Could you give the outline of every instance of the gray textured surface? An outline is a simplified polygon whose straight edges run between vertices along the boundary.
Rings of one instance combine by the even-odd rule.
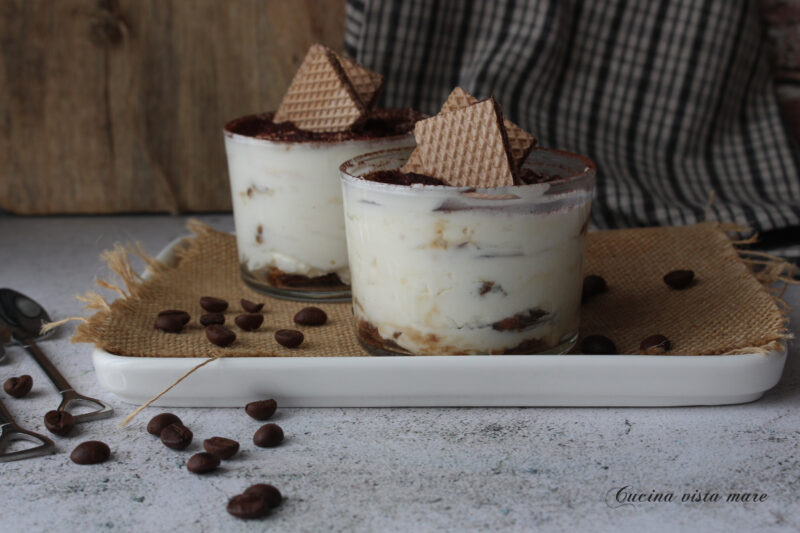
[[[237,409],[173,409],[194,432],[195,440],[188,452],[170,451],[144,431],[147,420],[160,409],[148,409],[125,431],[116,425],[132,408],[101,390],[94,380],[88,346],[68,343],[69,327],[42,345],[78,390],[107,400],[116,407],[116,418],[83,425],[73,438],[54,437],[59,453],[48,457],[0,465],[0,531],[412,531],[530,531],[622,531],[800,531],[800,368],[796,344],[792,349],[782,381],[761,400],[748,405],[710,408],[568,409],[285,409],[275,417],[288,436],[284,446],[274,449],[257,449],[250,439],[259,424]],[[82,313],[73,296],[90,288],[94,276],[106,274],[97,254],[117,241],[141,240],[152,253],[183,232],[184,217],[17,218],[0,216],[0,286],[11,286],[43,302],[55,319]],[[59,403],[53,388],[26,354],[11,347],[6,361],[0,364],[0,379],[29,372],[35,380],[31,396],[17,401],[3,394],[4,403],[22,425],[43,432],[42,414]],[[641,492],[700,492],[756,491],[769,495],[763,503],[646,503],[613,509],[606,504],[606,492],[627,484]],[[275,483],[287,497],[284,505],[269,518],[254,523],[238,521],[223,511],[227,498],[256,482]],[[185,460],[201,447],[202,439],[217,435],[239,439],[244,450],[215,474],[201,478],[186,471]],[[67,456],[77,442],[99,438],[112,446],[112,460],[102,466],[77,466]],[[207,216],[202,219],[223,230],[233,227],[229,216]],[[792,287],[786,298],[800,308],[800,287]],[[798,332],[798,311],[793,313],[793,331]]]

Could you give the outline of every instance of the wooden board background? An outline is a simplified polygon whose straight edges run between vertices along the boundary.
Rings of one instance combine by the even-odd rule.
[[[217,211],[231,209],[225,156],[221,127],[230,118],[275,108],[310,43],[321,42],[341,50],[344,30],[344,0],[0,0],[0,208],[19,214]]]

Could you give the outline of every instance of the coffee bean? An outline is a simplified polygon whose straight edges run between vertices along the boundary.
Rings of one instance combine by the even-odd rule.
[[[99,441],[86,441],[77,446],[72,452],[70,456],[71,460],[76,464],[85,465],[102,463],[109,459],[110,455],[110,449],[108,445]]]
[[[257,420],[263,421],[269,419],[275,412],[277,408],[277,402],[273,399],[267,399],[269,400],[257,401],[248,403],[245,407],[245,410],[248,415]]]
[[[269,509],[267,502],[262,498],[254,494],[240,494],[233,497],[229,500],[226,508],[228,513],[236,517],[245,519],[258,518],[266,515]]]
[[[327,315],[323,310],[316,307],[306,307],[298,312],[294,317],[294,320],[297,324],[309,326],[316,326],[323,325],[327,320]]]
[[[158,316],[154,325],[155,329],[158,329],[168,333],[178,333],[183,330],[184,324],[180,318],[174,315],[164,315],[162,316]]]
[[[64,411],[50,410],[44,416],[44,423],[47,430],[54,434],[61,436],[65,436],[69,434],[74,426],[75,422],[73,415],[68,412]]]
[[[288,348],[294,348],[300,345],[304,341],[304,336],[302,332],[295,330],[282,329],[275,332],[275,340],[281,345]]]
[[[214,324],[220,325],[224,324],[225,320],[225,316],[221,313],[208,313],[202,315],[200,319],[200,324],[204,326],[208,326]]]
[[[249,313],[257,313],[261,311],[264,306],[264,303],[256,303],[245,299],[241,299],[241,305],[243,309]]]
[[[610,355],[618,353],[615,345],[612,340],[602,335],[592,335],[585,337],[581,343],[581,349],[584,354]]]
[[[180,310],[166,310],[159,313],[158,312],[158,316],[173,316],[181,320],[184,325],[190,321],[190,315],[186,311]]]
[[[33,385],[33,381],[31,375],[23,375],[16,377],[11,377],[4,382],[3,387],[6,393],[15,398],[21,398],[28,394],[31,390]]]
[[[681,290],[690,286],[694,280],[694,272],[691,270],[674,270],[663,276],[663,281],[671,288],[677,290]]]
[[[264,320],[264,316],[261,314],[241,314],[236,317],[235,320],[236,325],[243,330],[248,331],[253,331],[258,329],[262,324]]]
[[[270,423],[264,425],[258,429],[254,435],[253,440],[254,444],[260,447],[276,447],[283,441],[284,437],[283,430],[276,424]]]
[[[160,437],[163,444],[169,448],[176,450],[182,450],[189,446],[192,441],[193,435],[189,429],[182,425],[174,423],[165,427],[161,432]]]
[[[227,347],[235,341],[236,337],[234,332],[224,326],[216,324],[213,324],[206,327],[205,330],[206,336],[210,342],[221,347]]]
[[[171,413],[162,413],[153,417],[149,422],[147,426],[147,432],[155,436],[160,436],[165,427],[171,424],[176,424],[180,426],[183,426],[181,419],[177,416]]]
[[[211,453],[201,452],[193,455],[187,462],[187,469],[191,472],[197,474],[203,474],[211,472],[217,469],[220,464],[220,459],[218,456]]]
[[[228,307],[228,302],[222,299],[208,296],[200,297],[200,306],[204,309],[209,312],[224,312]]]
[[[665,353],[672,348],[671,342],[664,335],[657,334],[646,337],[640,344],[640,348],[645,354],[656,355],[660,355]]]
[[[222,459],[228,459],[234,455],[239,449],[239,443],[234,440],[222,437],[213,437],[208,439],[204,440],[203,444],[204,448],[207,452],[216,456]]]
[[[588,301],[591,298],[596,295],[607,291],[607,284],[605,279],[598,275],[588,275],[583,279],[582,302]]]
[[[252,486],[245,490],[243,494],[255,495],[266,501],[268,508],[274,508],[279,506],[282,501],[282,495],[277,488],[269,484],[260,483]]]

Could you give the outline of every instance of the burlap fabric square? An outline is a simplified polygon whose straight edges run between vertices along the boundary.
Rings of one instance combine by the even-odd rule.
[[[772,351],[788,336],[786,315],[775,280],[789,281],[786,263],[739,249],[726,232],[734,229],[714,222],[682,227],[615,230],[588,234],[585,273],[602,275],[608,282],[609,289],[583,305],[581,335],[601,333],[614,340],[621,354],[638,354],[641,339],[657,333],[667,336],[674,346],[669,355],[712,355]],[[187,225],[195,235],[184,240],[173,264],[166,265],[149,257],[139,245],[119,245],[102,256],[122,281],[121,287],[99,279],[97,285],[117,292],[121,296],[110,303],[94,290],[80,297],[95,313],[77,328],[72,342],[89,342],[113,354],[136,357],[296,357],[367,356],[355,338],[350,304],[318,304],[328,313],[329,321],[324,327],[299,327],[292,322],[293,315],[308,304],[270,298],[253,291],[240,281],[235,236],[217,231],[194,220]],[[232,303],[226,314],[228,324],[241,312],[240,298],[264,303],[265,324],[255,333],[236,330],[237,340],[231,347],[220,348],[208,342],[197,320],[203,312],[197,300],[206,295],[223,298]],[[184,309],[193,317],[181,334],[168,334],[153,329],[156,313],[166,309]],[[674,269],[693,269],[697,282],[685,291],[671,290],[662,280],[663,275]],[[272,333],[281,328],[302,329],[307,339],[299,349],[290,350],[277,345]],[[137,274],[130,261],[133,254],[146,261],[150,275],[146,280]]]

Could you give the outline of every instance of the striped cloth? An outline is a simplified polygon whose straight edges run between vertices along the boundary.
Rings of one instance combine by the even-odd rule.
[[[765,38],[755,2],[744,0],[516,0],[472,1],[466,0],[348,0],[345,50],[366,66],[387,76],[380,104],[388,106],[412,106],[428,113],[436,113],[452,88],[459,85],[480,98],[496,95],[507,117],[538,137],[540,145],[561,148],[590,156],[598,165],[597,195],[592,222],[598,228],[688,224],[704,220],[711,191],[716,195],[710,209],[711,219],[739,222],[763,232],[779,229],[781,254],[800,256],[800,207],[800,153],[785,129],[779,112],[764,46]]]

